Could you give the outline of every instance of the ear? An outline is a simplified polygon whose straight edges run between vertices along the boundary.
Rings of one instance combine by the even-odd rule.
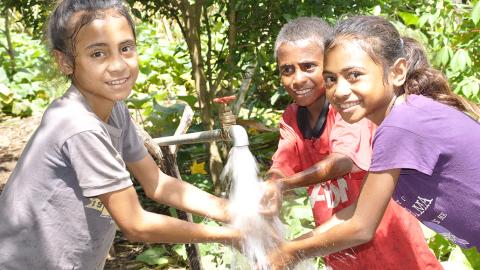
[[[398,58],[393,65],[390,70],[390,80],[392,83],[394,87],[399,87],[403,85],[406,79],[407,71],[407,62],[405,58]]]
[[[53,50],[53,54],[61,72],[65,75],[70,75],[73,73],[73,69],[71,61],[66,55],[66,54],[62,52],[57,50]]]

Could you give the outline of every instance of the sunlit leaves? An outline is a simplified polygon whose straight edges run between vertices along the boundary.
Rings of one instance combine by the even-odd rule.
[[[472,20],[475,25],[477,25],[480,20],[480,1],[477,1],[477,2],[472,10],[471,17]]]
[[[453,55],[453,50],[448,46],[444,46],[446,47],[443,47],[438,51],[433,59],[432,63],[437,66],[446,66],[449,62]]]
[[[466,50],[462,49],[458,49],[453,56],[451,61],[450,66],[453,71],[462,71],[466,69],[472,65],[472,62],[470,58],[469,54]]]

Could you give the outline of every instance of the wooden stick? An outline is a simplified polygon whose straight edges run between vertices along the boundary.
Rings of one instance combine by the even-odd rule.
[[[144,141],[145,146],[150,154],[156,159],[157,163],[162,171],[167,174],[178,179],[182,180],[175,155],[178,149],[177,145],[173,148],[168,146],[159,147],[153,140],[149,134],[134,121],[136,127],[137,133]],[[202,268],[199,249],[197,244],[187,244],[185,245],[189,261],[190,269],[195,270],[202,270]],[[193,117],[193,112],[189,105],[186,104],[180,123],[176,130],[175,135],[185,134],[191,124]],[[192,215],[176,208],[178,218],[186,221],[193,222]]]

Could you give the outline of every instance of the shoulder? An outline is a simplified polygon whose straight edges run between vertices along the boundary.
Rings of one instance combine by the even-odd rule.
[[[56,137],[61,141],[76,134],[86,131],[96,131],[103,132],[105,129],[96,115],[91,111],[86,103],[80,95],[79,97],[76,93],[72,93],[69,89],[63,96],[52,103],[45,112],[42,119],[41,128],[45,131]]]
[[[294,130],[295,129],[296,129],[298,125],[297,121],[298,105],[294,103],[287,106],[282,115],[282,117],[280,121],[280,129],[285,129],[285,128]]]
[[[294,121],[296,122],[296,119],[298,111],[298,105],[294,103],[290,104],[285,108],[285,109],[282,115],[282,119],[284,122],[288,122],[290,123]]]

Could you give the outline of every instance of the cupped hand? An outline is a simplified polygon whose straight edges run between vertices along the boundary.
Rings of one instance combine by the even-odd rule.
[[[270,251],[268,255],[269,265],[271,270],[282,270],[291,269],[294,265],[298,263],[298,255],[297,257],[294,253],[287,251],[289,250],[285,247],[288,245],[288,242],[285,242],[277,248]]]
[[[275,180],[268,180],[262,183],[263,193],[262,197],[260,201],[260,211],[259,209],[260,214],[267,216],[274,216],[278,215],[282,202],[282,194],[281,185]]]

